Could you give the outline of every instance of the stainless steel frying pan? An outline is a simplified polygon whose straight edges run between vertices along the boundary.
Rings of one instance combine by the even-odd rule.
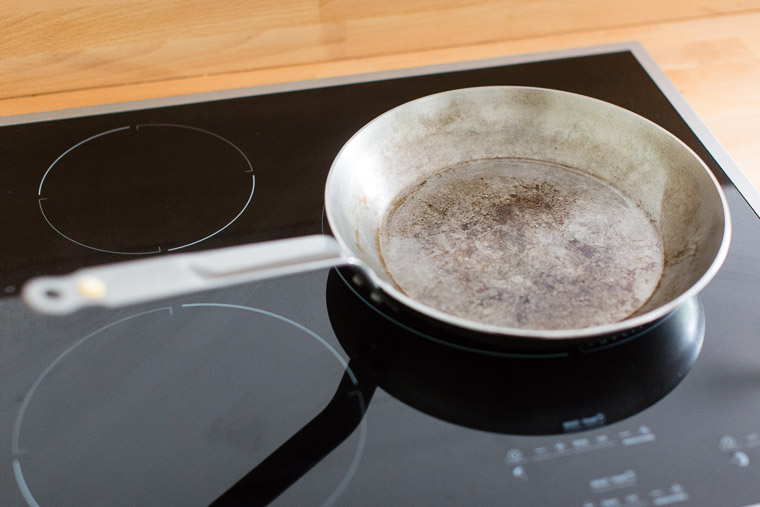
[[[661,318],[698,293],[714,276],[727,254],[731,230],[728,206],[718,183],[702,161],[682,142],[655,124],[624,109],[587,97],[553,90],[519,87],[485,87],[449,91],[405,103],[373,120],[350,139],[335,159],[326,183],[324,208],[334,236],[313,236],[87,268],[65,276],[35,278],[24,287],[23,296],[32,307],[47,313],[66,313],[87,305],[117,306],[343,263],[356,265],[387,296],[420,313],[444,323],[474,332],[550,340],[595,336],[623,331]]]

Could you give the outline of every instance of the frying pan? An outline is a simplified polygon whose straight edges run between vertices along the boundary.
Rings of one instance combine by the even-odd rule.
[[[88,305],[118,306],[311,269],[350,263],[362,271],[379,295],[445,325],[492,338],[513,336],[548,341],[613,334],[658,320],[696,295],[715,275],[727,254],[731,230],[728,205],[715,177],[695,153],[667,131],[630,111],[592,98],[556,90],[504,86],[454,90],[417,99],[384,113],[357,132],[339,152],[328,174],[325,191],[325,213],[334,236],[312,236],[86,268],[69,275],[33,279],[24,287],[23,296],[30,306],[47,313],[66,313]]]

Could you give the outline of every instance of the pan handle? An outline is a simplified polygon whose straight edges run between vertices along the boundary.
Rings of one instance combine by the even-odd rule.
[[[333,237],[320,235],[315,235],[229,247],[200,252],[186,253],[84,268],[66,275],[36,277],[26,283],[22,290],[22,297],[29,306],[42,313],[60,315],[71,313],[83,307],[92,306],[118,307],[205,290],[346,264],[362,264],[358,260],[345,254]]]

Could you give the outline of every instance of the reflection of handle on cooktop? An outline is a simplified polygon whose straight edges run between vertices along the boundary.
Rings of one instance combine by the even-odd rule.
[[[215,507],[228,506],[266,506],[299,479],[350,436],[362,421],[368,405],[376,389],[383,368],[377,361],[378,355],[365,355],[350,361],[334,396],[322,411],[293,436],[210,505]]]

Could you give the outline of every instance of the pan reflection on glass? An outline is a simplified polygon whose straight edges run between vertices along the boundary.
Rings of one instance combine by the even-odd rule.
[[[437,418],[469,428],[508,434],[531,435],[559,434],[596,428],[625,419],[648,408],[669,393],[688,373],[700,350],[704,334],[704,317],[700,301],[693,299],[663,319],[643,329],[592,340],[579,341],[566,350],[532,351],[525,349],[488,348],[482,341],[468,342],[465,336],[456,336],[395,307],[370,302],[373,292],[346,280],[357,279],[351,269],[332,270],[327,279],[326,296],[328,315],[336,336],[350,358],[346,374],[326,408],[212,504],[216,507],[234,505],[267,505],[297,481],[357,429],[378,386],[409,406]],[[357,394],[365,404],[358,414],[354,408]]]
[[[485,348],[481,342],[474,346],[464,336],[449,334],[407,311],[395,310],[370,302],[366,292],[345,281],[352,275],[347,269],[329,275],[327,289],[328,312],[336,335],[352,359],[368,354],[383,355],[382,372],[378,375],[379,387],[405,403],[430,415],[464,426],[501,433],[530,435],[555,434],[588,429],[616,422],[641,412],[667,395],[687,374],[697,357],[704,337],[704,317],[701,303],[695,298],[664,318],[645,328],[624,334],[577,342],[564,350],[534,351],[523,349]]]
[[[704,335],[704,317],[701,303],[695,298],[653,325],[621,335],[577,342],[565,351],[531,351],[524,349],[489,348],[481,342],[471,345],[464,337],[447,334],[408,313],[370,302],[372,292],[346,281],[355,275],[350,269],[331,270],[326,287],[327,311],[336,336],[350,357],[347,370],[355,379],[350,383],[345,375],[326,408],[216,501],[213,506],[242,505],[265,505],[286,490],[358,428],[378,386],[409,406],[437,418],[470,428],[501,433],[527,435],[559,434],[601,427],[639,413],[667,395],[688,373],[700,350]],[[365,404],[360,413],[346,411],[347,401],[359,392]]]

